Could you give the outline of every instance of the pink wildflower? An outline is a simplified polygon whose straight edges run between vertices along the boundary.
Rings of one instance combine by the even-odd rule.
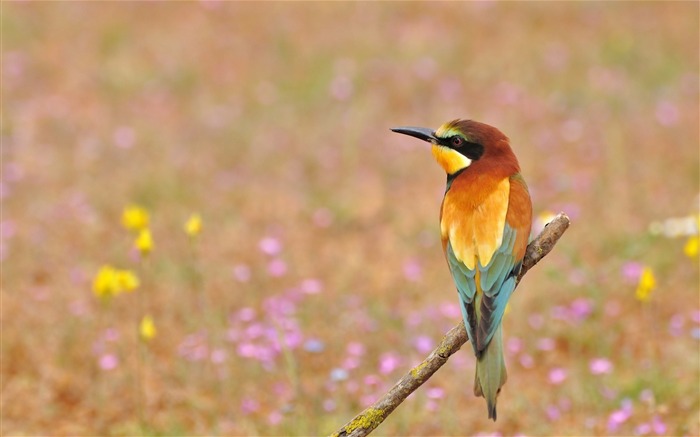
[[[116,368],[119,364],[119,360],[117,356],[112,354],[105,354],[100,357],[99,361],[99,365],[102,370],[112,370]]]
[[[560,384],[566,380],[568,375],[567,371],[562,368],[553,368],[549,373],[548,378],[550,383],[554,385]]]
[[[267,255],[271,256],[276,255],[280,253],[282,249],[282,245],[280,241],[273,237],[265,237],[259,241],[258,246],[259,250]]]
[[[596,358],[591,360],[589,364],[589,369],[592,375],[596,375],[607,374],[612,372],[613,366],[612,362],[605,358]]]
[[[279,259],[274,259],[268,263],[268,272],[270,276],[277,277],[283,276],[287,271],[287,264],[283,260]]]
[[[419,353],[424,354],[431,351],[434,347],[434,343],[431,337],[424,335],[420,335],[414,340],[413,344],[416,349]]]
[[[302,281],[300,287],[302,292],[306,294],[319,294],[322,290],[322,282],[319,280],[314,278],[310,278]]]
[[[357,356],[361,356],[365,354],[366,349],[364,345],[364,344],[357,342],[349,342],[346,348],[347,353],[351,355]]]
[[[380,373],[384,374],[388,374],[394,371],[401,364],[401,360],[399,356],[393,352],[389,352],[381,355],[380,360],[380,364],[379,369]]]
[[[408,280],[414,282],[419,281],[422,276],[422,268],[419,262],[415,259],[410,259],[405,261],[403,265],[403,269],[404,277]]]
[[[433,399],[441,399],[444,397],[445,393],[444,389],[443,389],[439,387],[432,387],[428,389],[427,389],[426,393],[428,398]]]

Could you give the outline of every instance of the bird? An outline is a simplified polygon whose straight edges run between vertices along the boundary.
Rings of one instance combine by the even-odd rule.
[[[527,185],[521,174],[519,163],[511,147],[508,137],[498,129],[487,124],[467,119],[457,119],[443,124],[436,130],[420,127],[395,127],[391,131],[418,138],[431,144],[432,155],[447,174],[446,188],[440,210],[440,228],[442,247],[459,297],[461,312],[467,334],[476,358],[474,396],[485,397],[489,419],[497,420],[497,398],[508,377],[503,352],[502,321],[509,299],[513,293],[526,251],[532,225],[532,204]]]

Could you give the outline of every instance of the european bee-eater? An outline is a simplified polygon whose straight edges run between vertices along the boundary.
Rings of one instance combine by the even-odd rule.
[[[498,395],[507,378],[503,352],[502,319],[509,299],[514,290],[528,242],[532,218],[532,205],[526,184],[520,173],[520,167],[507,138],[501,131],[491,126],[471,120],[455,120],[444,124],[436,130],[416,127],[399,127],[391,130],[432,143],[432,154],[447,174],[447,184],[440,212],[440,228],[443,249],[460,299],[460,306],[466,330],[477,360],[474,388],[475,395],[486,398],[489,419],[497,420],[496,404]]]

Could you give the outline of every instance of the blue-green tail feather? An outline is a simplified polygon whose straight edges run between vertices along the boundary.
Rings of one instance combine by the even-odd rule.
[[[503,355],[502,336],[502,329],[499,325],[490,342],[477,360],[474,390],[474,395],[484,397],[487,403],[488,417],[496,421],[497,415],[497,411],[496,407],[498,394],[508,378]]]

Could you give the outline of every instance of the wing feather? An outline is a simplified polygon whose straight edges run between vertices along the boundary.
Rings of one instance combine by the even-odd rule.
[[[477,327],[477,319],[474,309],[474,301],[477,291],[477,287],[475,279],[476,270],[470,270],[462,262],[458,260],[454,252],[450,243],[448,241],[446,249],[446,253],[451,273],[457,289],[460,300],[460,308],[467,333],[475,353],[478,354],[477,344],[475,335]]]
[[[515,278],[519,270],[514,269],[515,265],[515,258],[509,250],[511,241],[515,239],[516,231],[506,223],[504,227],[504,236],[503,243],[492,257],[490,263],[484,266],[479,265],[480,275],[479,285],[482,292],[480,307],[480,319],[478,323],[477,349],[482,352],[491,340],[502,320],[506,305],[515,287]]]

